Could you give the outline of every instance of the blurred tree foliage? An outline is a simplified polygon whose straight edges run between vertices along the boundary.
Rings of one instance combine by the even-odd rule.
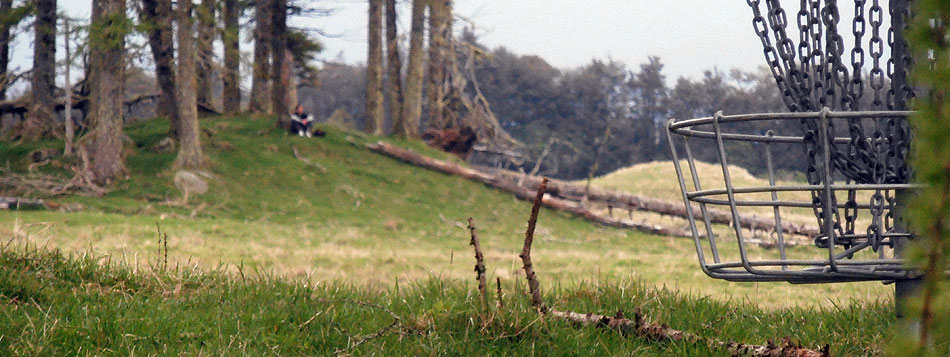
[[[666,77],[662,60],[655,56],[648,57],[638,68],[629,68],[621,62],[595,60],[584,66],[567,70],[555,68],[538,56],[516,54],[503,47],[487,50],[470,31],[466,31],[458,38],[483,50],[487,55],[476,59],[476,76],[502,126],[515,138],[527,144],[530,158],[519,166],[529,172],[552,136],[558,138],[541,165],[539,173],[560,178],[577,179],[586,177],[608,123],[611,127],[596,174],[601,175],[632,164],[670,159],[665,127],[668,118],[686,119],[713,115],[718,109],[727,114],[762,112],[778,112],[786,110],[771,76],[764,67],[752,72],[736,70],[725,73],[716,69],[707,70],[701,78],[678,78],[672,81]],[[301,100],[320,118],[328,118],[339,109],[353,118],[362,118],[362,101],[346,93],[361,93],[364,84],[365,68],[328,63],[318,74],[319,87],[301,93]],[[758,174],[766,172],[762,155],[737,155],[735,164],[745,167]],[[750,124],[741,130],[760,133],[772,128],[778,134],[799,134],[798,122],[789,121],[786,127],[774,128],[764,124]],[[777,170],[794,171],[803,169],[801,160],[777,160]],[[702,161],[715,161],[716,150],[703,150],[695,153]],[[802,155],[800,147],[788,147],[793,152],[782,152],[783,148],[775,148],[775,155]],[[458,58],[463,62],[467,53],[459,52]],[[731,150],[749,149],[738,147]],[[477,163],[490,164],[483,160]]]

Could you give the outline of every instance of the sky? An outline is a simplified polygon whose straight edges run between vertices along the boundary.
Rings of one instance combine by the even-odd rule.
[[[635,69],[650,56],[659,56],[665,65],[664,72],[670,82],[679,77],[700,78],[705,70],[716,68],[726,73],[733,68],[751,71],[764,64],[761,45],[752,28],[752,12],[744,0],[453,0],[457,33],[464,26],[473,26],[480,41],[491,48],[503,46],[514,53],[538,55],[556,67],[566,69],[582,66],[596,59],[617,61]],[[317,29],[329,35],[321,39],[326,47],[320,59],[354,64],[365,62],[367,33],[367,0],[313,0],[314,6],[335,10],[331,16],[315,18],[295,18],[290,21],[290,26]],[[22,69],[30,67],[32,59],[31,34],[21,34],[13,49],[13,65]],[[59,8],[72,16],[89,17],[90,0],[59,0]],[[409,0],[399,0],[400,33],[409,28]],[[842,18],[846,21],[854,11],[846,2],[842,2]],[[242,41],[243,51],[249,59],[252,47],[247,41]],[[61,59],[63,51],[60,46],[57,54]],[[789,21],[794,23],[794,15],[789,15]],[[850,22],[841,26],[850,29]]]
[[[594,59],[619,61],[634,68],[652,55],[659,56],[666,65],[665,71],[670,79],[680,76],[699,77],[706,70],[715,67],[725,71],[733,68],[754,69],[764,62],[759,41],[752,30],[750,9],[744,0],[678,0],[674,1],[632,0],[455,0],[454,11],[459,20],[456,26],[472,25],[480,41],[492,48],[503,46],[517,54],[536,54],[556,67],[564,69],[585,65]],[[320,1],[321,6],[338,9],[332,17],[309,21],[340,37],[324,39],[327,59],[341,59],[347,62],[366,62],[366,40],[367,6],[365,1]],[[399,10],[403,28],[408,28],[409,9],[407,4]]]

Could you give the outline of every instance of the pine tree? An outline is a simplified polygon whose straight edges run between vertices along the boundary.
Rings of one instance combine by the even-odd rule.
[[[93,0],[91,25],[89,33],[90,59],[88,79],[90,83],[90,110],[91,138],[82,146],[89,156],[91,176],[97,184],[104,185],[111,184],[125,172],[122,154],[123,97],[125,66],[125,37],[131,25],[126,16],[126,0]]]
[[[369,0],[369,6],[368,37],[368,46],[367,65],[366,104],[364,126],[364,132],[372,134],[381,134],[383,123],[382,67],[382,0]]]
[[[223,113],[232,114],[239,112],[241,103],[240,82],[240,70],[239,19],[242,8],[238,0],[225,0],[223,12],[224,27],[221,35],[224,46],[223,97]]]
[[[253,113],[270,113],[270,86],[269,82],[270,76],[270,62],[271,48],[272,44],[270,39],[271,9],[273,0],[260,0],[256,2],[255,11],[255,17],[256,25],[254,33],[254,49],[253,64],[252,87],[250,95],[250,108]]]
[[[423,43],[426,0],[413,0],[412,7],[410,38],[410,48],[404,107],[404,116],[405,124],[403,128],[405,137],[418,137],[418,129],[420,121],[422,99],[423,63]]]
[[[34,0],[36,17],[34,28],[34,49],[31,88],[31,105],[24,125],[22,137],[26,140],[36,140],[42,137],[53,135],[54,120],[53,95],[55,87],[56,16],[56,0]]]
[[[272,0],[271,17],[272,24],[271,45],[271,56],[272,60],[271,75],[271,107],[277,118],[277,126],[283,128],[289,129],[290,125],[289,110],[289,106],[296,103],[286,103],[286,83],[285,78],[289,78],[289,73],[285,74],[285,71],[289,71],[290,66],[285,66],[287,42],[287,27],[286,23],[287,13],[287,0]]]
[[[179,0],[177,8],[179,29],[177,33],[178,55],[177,75],[179,79],[178,88],[179,115],[181,122],[178,138],[179,144],[179,151],[173,166],[180,168],[196,168],[200,166],[202,159],[197,114],[197,103],[196,55],[195,51],[196,47],[193,34],[194,22],[191,15],[192,0]]]
[[[398,46],[397,19],[396,4],[396,0],[386,0],[385,6],[386,24],[386,40],[388,64],[387,68],[388,88],[391,118],[393,125],[393,134],[398,135],[405,136],[405,120],[402,115],[402,106],[404,102],[401,74],[401,63]]]
[[[169,136],[177,137],[179,123],[178,114],[178,104],[177,100],[174,58],[173,30],[172,26],[174,17],[171,0],[142,0],[142,17],[147,23],[147,33],[150,47],[155,65],[155,74],[159,89],[159,98],[155,113],[170,120]]]
[[[200,6],[196,7],[195,15],[198,21],[198,35],[196,43],[197,55],[197,65],[196,69],[197,81],[197,99],[198,103],[208,108],[214,108],[212,97],[213,72],[214,66],[213,46],[215,30],[215,0],[202,0]]]

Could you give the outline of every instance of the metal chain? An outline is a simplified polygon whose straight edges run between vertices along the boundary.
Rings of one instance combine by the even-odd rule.
[[[837,0],[800,0],[796,18],[799,41],[797,45],[787,35],[787,15],[779,0],[765,0],[765,17],[760,8],[760,0],[746,0],[753,12],[753,27],[762,44],[764,55],[784,101],[790,112],[817,111],[825,107],[834,110],[860,111],[866,83],[871,90],[871,110],[906,110],[906,101],[914,95],[906,79],[912,61],[903,34],[910,15],[909,0],[889,0],[890,26],[884,24],[883,9],[879,0],[860,0],[854,0],[855,8],[851,29],[854,41],[849,53],[851,62],[846,64],[843,38],[838,32],[840,17]],[[906,160],[910,136],[906,121],[893,118],[871,121],[873,132],[868,132],[865,126],[868,120],[857,118],[848,120],[848,134],[851,139],[847,144],[823,143],[818,140],[819,125],[814,121],[802,120],[804,150],[807,158],[806,177],[810,184],[822,184],[824,176],[820,163],[824,145],[829,145],[832,153],[831,168],[847,178],[848,183],[905,183],[909,177]],[[872,218],[866,233],[875,251],[883,243],[882,234],[893,229],[893,209],[896,199],[887,191],[875,193],[869,205]],[[825,214],[832,214],[836,232],[853,236],[859,211],[855,191],[849,190],[841,219],[836,196],[832,196],[830,212],[822,212],[823,198],[816,192],[812,192],[814,212],[820,223]],[[882,25],[886,31],[887,44],[891,50],[891,58],[884,58],[885,41],[882,37]],[[828,137],[835,138],[834,124],[829,122]],[[866,75],[863,69],[869,61],[870,68]],[[884,88],[888,79],[891,88]]]

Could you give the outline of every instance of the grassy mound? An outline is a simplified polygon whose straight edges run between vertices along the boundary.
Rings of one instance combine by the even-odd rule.
[[[182,195],[173,184],[174,171],[169,168],[175,153],[155,153],[149,149],[164,137],[168,122],[159,119],[128,127],[127,164],[129,176],[104,197],[73,196],[52,198],[59,203],[81,204],[86,208],[77,212],[0,212],[0,236],[35,245],[48,245],[66,252],[110,257],[134,267],[142,265],[164,248],[156,239],[158,229],[167,234],[169,262],[236,273],[239,266],[273,272],[282,277],[307,280],[314,284],[341,281],[380,291],[434,277],[449,280],[471,279],[472,259],[464,222],[473,216],[483,241],[489,278],[499,277],[507,284],[521,279],[519,252],[530,204],[471,181],[414,167],[368,151],[362,144],[381,139],[324,126],[327,137],[310,139],[291,136],[274,128],[271,120],[235,117],[202,119],[202,143],[208,158],[209,192],[191,197],[187,205],[176,204]],[[699,270],[692,241],[601,227],[551,210],[542,210],[534,250],[535,267],[548,284],[573,288],[596,282],[641,281],[645,284],[724,301],[737,301],[770,309],[792,306],[827,306],[830,300],[839,305],[872,304],[891,298],[891,288],[875,283],[799,287],[780,283],[756,284],[732,283],[710,279]],[[14,170],[26,170],[25,154],[38,148],[59,146],[53,141],[30,144],[0,143],[0,152]],[[452,158],[424,147],[420,142],[395,142],[443,159]],[[294,148],[302,158],[326,168],[325,172],[294,157]],[[54,174],[58,169],[49,164],[38,169]],[[669,181],[669,177],[657,176],[656,181]]]
[[[566,354],[725,355],[700,344],[654,342],[598,328],[580,328],[564,322],[540,318],[519,289],[522,284],[505,284],[504,307],[483,309],[472,284],[431,279],[380,291],[347,284],[280,279],[261,271],[243,270],[236,274],[165,265],[158,257],[137,268],[106,258],[88,255],[69,258],[56,251],[35,249],[21,244],[0,249],[0,355],[103,355],[252,354],[325,355],[336,353],[400,355],[562,355]],[[608,284],[586,283],[568,288],[548,288],[548,303],[563,309],[604,312],[642,310],[650,319],[716,339],[760,343],[790,335],[810,347],[831,342],[833,355],[858,355],[878,351],[891,322],[891,310],[886,304],[815,309],[792,308],[766,312],[745,304],[732,304],[690,297],[628,281]]]

